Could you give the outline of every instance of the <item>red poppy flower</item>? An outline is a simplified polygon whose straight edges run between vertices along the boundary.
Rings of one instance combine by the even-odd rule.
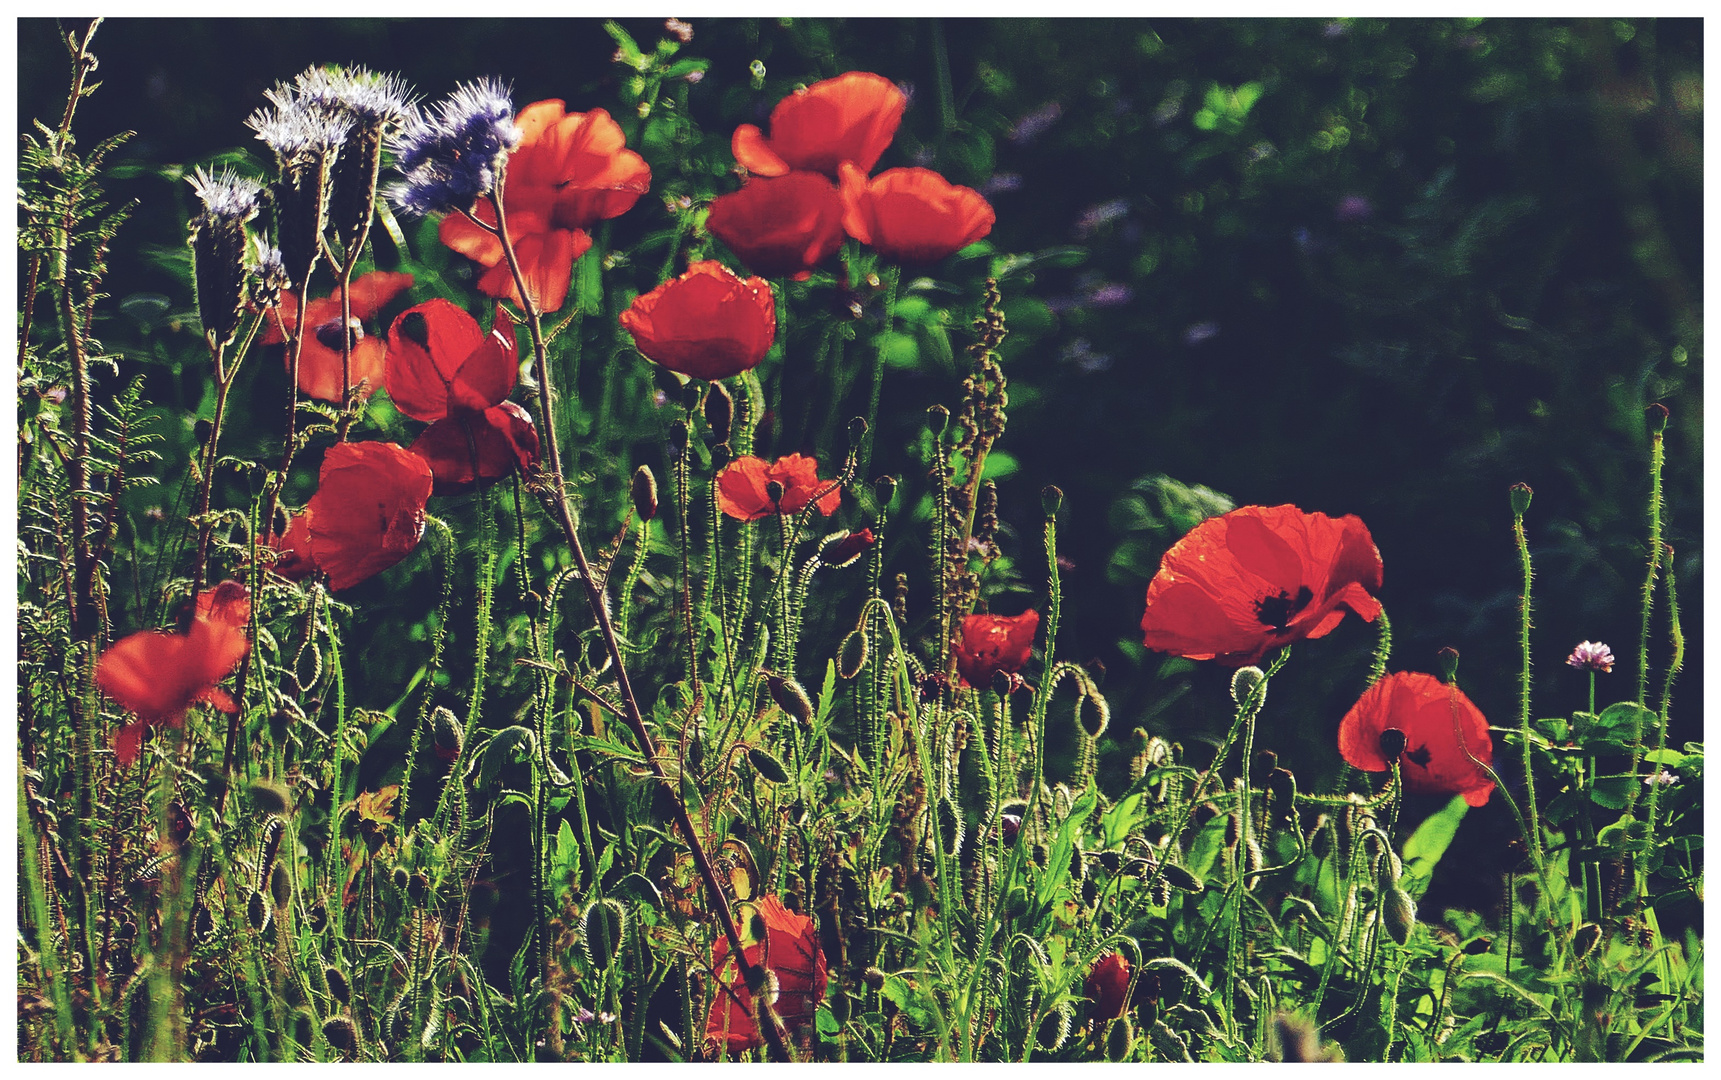
[[[978,614],[964,617],[955,646],[958,672],[964,686],[987,688],[997,673],[1017,674],[1028,662],[1040,619],[1038,611],[1029,610],[1017,616]]]
[[[1194,659],[1214,659],[1237,667],[1257,662],[1269,648],[1327,634],[1342,621],[1346,609],[1371,622],[1381,609],[1373,593],[1382,585],[1383,563],[1366,526],[1353,515],[1336,519],[1285,505],[1274,507],[1246,506],[1200,523],[1168,551],[1147,592],[1147,607],[1141,624],[1146,647]]]
[[[827,986],[827,966],[812,919],[786,910],[776,895],[767,895],[753,905],[766,929],[765,939],[744,949],[746,960],[765,967],[775,977],[777,994],[772,1004],[776,1015],[792,1033],[810,1027]],[[752,996],[742,980],[739,965],[729,960],[728,938],[719,936],[713,947],[713,965],[721,984],[714,996],[708,1015],[706,1035],[734,1053],[764,1045],[754,1014]]]
[[[621,324],[632,336],[640,353],[670,370],[712,382],[752,369],[763,359],[774,340],[776,328],[775,302],[769,284],[761,278],[742,279],[716,261],[693,262],[686,273],[641,296],[620,317]]]
[[[1089,1000],[1088,1012],[1090,1019],[1097,1021],[1114,1020],[1122,1016],[1128,1004],[1128,993],[1131,976],[1130,967],[1126,958],[1116,951],[1111,951],[1099,958],[1092,967],[1085,980],[1084,993]]]
[[[557,311],[565,302],[573,262],[591,247],[590,226],[628,211],[650,186],[650,169],[642,157],[625,147],[625,134],[605,109],[569,114],[561,100],[545,100],[525,107],[514,120],[523,136],[509,158],[503,181],[503,200],[508,220],[508,231],[528,287],[540,311]],[[459,214],[448,214],[441,223],[438,234],[444,244],[487,267],[477,286],[486,295],[521,302],[498,237]],[[481,200],[472,212],[492,228],[497,220],[488,200]]]
[[[409,309],[396,318],[390,330],[385,380],[389,395],[400,412],[430,424],[453,415],[481,413],[503,401],[515,384],[518,364],[513,321],[499,304],[492,333],[485,335],[471,316],[451,302],[437,298]]]
[[[115,732],[113,743],[116,759],[123,766],[132,765],[140,754],[143,732],[149,726],[181,727],[188,708],[201,701],[229,713],[237,711],[237,702],[217,684],[231,674],[249,650],[250,642],[243,627],[249,616],[249,599],[242,594],[234,595],[227,582],[201,595],[188,634],[146,631],[126,636],[103,653],[96,664],[96,682],[101,691],[138,718]],[[235,620],[242,606],[245,617]]]
[[[747,123],[737,128],[732,138],[732,149],[737,161],[757,176],[781,176],[796,168],[835,176],[841,163],[851,162],[864,173],[870,171],[893,139],[908,102],[902,91],[881,75],[856,71],[813,84],[778,101],[770,118],[771,136],[767,139],[758,127]]]
[[[728,516],[745,521],[752,521],[778,514],[792,515],[806,509],[810,502],[824,517],[833,514],[840,504],[840,485],[817,476],[818,464],[816,458],[791,453],[770,463],[753,456],[741,457],[724,467],[716,476],[718,508]],[[774,481],[782,486],[781,500],[773,501],[767,486]]]
[[[270,535],[266,544],[277,553],[272,569],[277,574],[291,582],[299,582],[315,573],[317,568],[311,552],[309,527],[310,518],[308,508],[291,518],[284,533],[280,535]]]
[[[707,222],[709,232],[723,241],[753,273],[771,276],[792,276],[803,281],[810,271],[840,248],[844,239],[842,199],[834,183],[817,173],[796,171],[777,178],[752,178],[738,191],[714,199]]]
[[[432,472],[424,459],[390,442],[341,443],[327,449],[321,468],[318,489],[307,506],[310,548],[316,567],[330,575],[330,589],[345,590],[398,563],[416,547],[424,532],[426,503],[432,488]]]
[[[1403,736],[1403,749],[1398,758],[1405,787],[1413,793],[1460,794],[1470,807],[1486,804],[1495,784],[1480,764],[1492,764],[1492,745],[1485,717],[1460,689],[1425,673],[1401,672],[1384,676],[1366,691],[1339,724],[1339,749],[1346,762],[1363,771],[1380,772],[1391,768],[1382,744],[1382,735],[1393,728]]]
[[[921,168],[900,168],[888,170],[869,180],[860,169],[845,164],[840,171],[844,227],[850,236],[890,258],[913,265],[935,262],[988,235],[996,219],[992,206],[975,190],[947,182],[938,172]]]
[[[517,403],[506,401],[481,413],[465,413],[437,421],[419,435],[408,449],[429,463],[433,477],[432,495],[456,494],[510,475],[516,467],[528,472],[540,459],[540,444],[530,415]]]
[[[307,302],[307,335],[301,347],[298,382],[300,391],[308,397],[336,403],[343,401],[342,368],[341,296],[338,289],[332,295]],[[353,385],[366,384],[368,394],[383,383],[386,349],[383,339],[366,336],[361,325],[414,284],[413,274],[380,272],[367,273],[352,282],[350,312],[355,322],[350,328],[355,340],[350,353],[350,372]],[[297,299],[291,292],[282,292],[278,320],[273,314],[266,318],[261,344],[282,344],[285,340],[280,328],[283,321],[290,332],[297,332]],[[291,370],[291,355],[285,357],[286,369]]]

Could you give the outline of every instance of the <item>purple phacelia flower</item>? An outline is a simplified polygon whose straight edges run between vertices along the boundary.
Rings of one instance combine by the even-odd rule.
[[[305,162],[335,153],[343,145],[353,128],[355,118],[350,114],[329,108],[287,83],[280,83],[264,93],[271,106],[255,111],[246,123],[275,153],[280,167],[285,171]]]
[[[1111,355],[1095,351],[1087,338],[1079,338],[1064,347],[1059,358],[1064,362],[1071,364],[1086,375],[1101,372],[1110,368],[1113,362]]]
[[[1021,188],[1023,180],[1020,174],[1007,172],[994,174],[985,181],[980,189],[982,194],[989,197],[1004,193],[1015,191]]]
[[[519,144],[522,134],[513,121],[513,108],[508,88],[499,81],[487,79],[461,85],[432,112],[428,110],[409,116],[393,143],[397,165],[404,179],[390,190],[390,198],[404,213],[420,216],[469,208],[476,199],[495,190],[498,170],[508,153]]]
[[[1342,223],[1355,223],[1365,221],[1374,215],[1374,205],[1366,198],[1360,195],[1352,194],[1342,197],[1336,205],[1334,213],[1335,219]]]
[[[1012,127],[1006,137],[1015,145],[1026,146],[1043,134],[1062,117],[1062,104],[1054,100],[1023,116]]]
[[[1105,225],[1126,215],[1129,211],[1128,199],[1118,198],[1091,206],[1084,210],[1076,224],[1076,234],[1081,237],[1090,236]]]
[[[1127,304],[1133,300],[1134,292],[1129,285],[1118,283],[1097,283],[1088,289],[1084,297],[1086,306],[1098,308],[1113,307]]]
[[[1616,660],[1609,646],[1600,642],[1581,641],[1565,662],[1575,668],[1610,673]]]
[[[410,88],[399,76],[373,72],[365,67],[347,68],[311,68],[294,80],[299,99],[309,106],[337,115],[346,115],[359,127],[374,127],[397,122],[407,113],[414,101]]]
[[[1218,335],[1221,327],[1215,322],[1207,321],[1191,325],[1186,329],[1183,335],[1183,343],[1188,346],[1194,346],[1202,343]]]

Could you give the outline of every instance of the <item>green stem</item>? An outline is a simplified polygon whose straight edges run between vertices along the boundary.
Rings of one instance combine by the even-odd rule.
[[[1534,782],[1531,718],[1531,659],[1530,638],[1533,572],[1522,510],[1515,510],[1513,530],[1521,567],[1523,586],[1520,602],[1519,642],[1521,655],[1520,688],[1520,726],[1525,784],[1525,804],[1528,820],[1526,842],[1533,850],[1538,866],[1543,862],[1543,856]]]
[[[1640,704],[1647,704],[1649,661],[1649,632],[1654,600],[1654,586],[1662,555],[1662,474],[1664,462],[1664,439],[1662,430],[1652,430],[1650,479],[1651,493],[1649,505],[1649,553],[1648,566],[1642,594],[1639,648],[1639,668],[1635,700]],[[1631,774],[1634,778],[1640,771],[1642,756],[1642,709],[1634,713]],[[1628,809],[1634,807],[1637,793],[1634,784],[1628,803]],[[1665,424],[1665,411],[1659,423]]]

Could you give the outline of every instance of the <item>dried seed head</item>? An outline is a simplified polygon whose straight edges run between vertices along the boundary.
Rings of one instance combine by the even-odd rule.
[[[634,511],[641,522],[650,522],[657,512],[658,502],[657,484],[653,473],[647,465],[641,465],[633,473],[630,490]]]

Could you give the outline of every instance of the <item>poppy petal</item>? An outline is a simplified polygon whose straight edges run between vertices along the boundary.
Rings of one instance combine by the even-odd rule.
[[[744,124],[737,127],[732,137],[732,152],[737,161],[755,175],[765,177],[776,177],[790,173],[790,165],[773,151],[760,128],[751,124]]]

